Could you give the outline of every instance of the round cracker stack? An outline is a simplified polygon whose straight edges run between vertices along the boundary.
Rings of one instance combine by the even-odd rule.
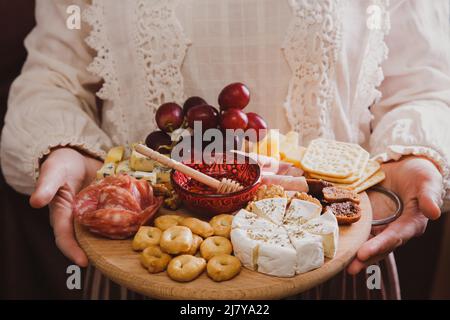
[[[384,180],[385,176],[378,162],[371,160],[368,152],[356,144],[341,142],[320,138],[312,141],[307,148],[301,161],[301,166],[310,178],[320,179],[334,183],[336,185],[350,189],[359,193]]]

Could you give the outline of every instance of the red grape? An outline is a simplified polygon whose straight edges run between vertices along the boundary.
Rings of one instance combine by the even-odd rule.
[[[188,125],[190,128],[194,128],[194,121],[198,121],[202,122],[202,127],[203,131],[212,128],[216,128],[218,124],[218,117],[219,113],[214,107],[204,104],[206,105],[201,105],[193,107],[188,111],[187,116]]]
[[[262,117],[255,113],[249,112],[251,113],[247,113],[248,120],[248,124],[247,129],[252,129],[256,130],[257,140],[258,141],[262,140],[265,136],[267,132],[268,127],[266,122]]]
[[[222,113],[220,117],[220,125],[222,129],[233,129],[235,130],[240,129],[244,130],[247,128],[248,122],[248,118],[246,114],[242,111],[240,109],[232,108],[222,112]]]
[[[248,88],[244,84],[240,83],[232,83],[224,88],[220,93],[218,100],[221,110],[226,110],[232,108],[244,109],[248,104],[250,100],[250,92]]]
[[[183,110],[178,104],[171,102],[163,104],[159,107],[156,113],[156,121],[158,126],[162,131],[167,132],[171,132],[179,128],[183,123],[184,118],[183,115]]]
[[[145,144],[150,148],[161,153],[166,154],[170,153],[172,144],[171,138],[166,132],[160,131],[154,131],[148,135],[145,141]]]
[[[197,96],[193,96],[189,98],[188,98],[183,105],[183,111],[184,115],[187,115],[188,111],[192,108],[196,106],[201,105],[207,104],[207,102],[202,98]]]

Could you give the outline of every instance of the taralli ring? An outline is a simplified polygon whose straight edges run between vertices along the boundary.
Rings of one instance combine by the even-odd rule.
[[[213,280],[218,282],[223,281],[229,280],[236,276],[240,272],[241,268],[241,263],[239,259],[233,256],[226,254],[219,254],[210,259],[207,264],[207,273],[209,277]]]
[[[232,215],[226,214],[221,214],[213,217],[210,221],[210,225],[213,227],[215,236],[221,236],[229,239],[230,237],[231,228],[233,217]]]
[[[140,260],[143,266],[151,273],[158,273],[164,271],[167,267],[171,259],[171,256],[163,252],[160,247],[155,245],[151,245],[142,252],[140,256]]]
[[[206,262],[204,258],[197,257],[190,255],[180,255],[171,260],[167,268],[167,272],[170,278],[176,281],[182,282],[186,282],[191,281],[198,277],[206,268]]]
[[[203,238],[195,234],[193,234],[193,240],[192,245],[190,249],[187,253],[187,254],[192,255],[196,255],[202,242],[203,242]]]
[[[196,218],[188,217],[189,218],[185,218],[181,221],[180,225],[187,227],[194,233],[204,238],[210,237],[214,234],[214,230],[212,226],[209,223]]]
[[[138,251],[139,251],[143,250],[149,246],[154,245],[158,245],[160,242],[160,240],[162,232],[160,229],[153,227],[145,226],[141,226],[143,227],[140,227],[133,240],[132,245],[133,250]]]
[[[213,256],[221,254],[232,254],[233,248],[231,242],[226,238],[218,236],[214,236],[204,240],[200,246],[200,250],[201,256],[207,260],[211,259]]]
[[[176,215],[164,215],[155,219],[154,223],[155,227],[156,227],[164,231],[171,227],[179,225],[180,223],[184,218],[180,216]]]
[[[182,226],[174,226],[169,228],[162,233],[160,244],[162,250],[170,254],[178,254],[187,253],[190,249],[192,245],[193,241],[193,235],[190,229],[186,227]]]

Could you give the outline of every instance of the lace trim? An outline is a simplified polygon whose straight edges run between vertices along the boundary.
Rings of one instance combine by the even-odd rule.
[[[367,27],[369,29],[368,40],[365,50],[363,60],[358,79],[355,97],[351,109],[351,124],[353,128],[353,132],[358,135],[354,137],[354,142],[363,143],[365,138],[364,132],[360,128],[369,127],[372,120],[373,116],[369,109],[372,104],[380,99],[382,94],[377,88],[384,79],[384,75],[381,65],[388,56],[388,48],[384,40],[390,29],[390,18],[388,10],[389,0],[372,0],[372,4],[367,8],[366,13],[368,14]]]
[[[72,147],[82,151],[89,155],[99,159],[104,159],[106,153],[102,149],[99,143],[92,143],[85,140],[74,141],[74,136],[55,136],[49,141],[45,141],[45,143],[37,146],[33,154],[37,155],[31,163],[30,162],[29,172],[31,172],[34,179],[37,180],[39,176],[40,165],[41,159],[49,154],[53,148],[58,147]]]
[[[184,100],[184,84],[181,69],[186,53],[191,42],[186,36],[175,14],[175,9],[180,0],[160,0],[154,1],[138,0],[135,8],[136,28],[134,31],[134,36],[139,65],[142,72],[141,76],[144,84],[142,88],[145,105],[146,119],[150,116],[149,120],[156,128],[155,118],[154,116],[158,107],[165,102],[173,101],[182,104]]]
[[[102,78],[104,82],[102,86],[96,95],[103,100],[110,100],[113,104],[104,104],[104,118],[114,124],[117,129],[110,132],[112,141],[117,145],[124,141],[119,136],[128,136],[128,130],[125,125],[126,121],[125,117],[125,113],[122,106],[120,85],[118,80],[116,63],[111,52],[111,44],[105,26],[105,8],[102,0],[93,0],[92,5],[88,6],[83,13],[83,20],[90,25],[92,29],[89,36],[84,40],[88,45],[97,52],[96,56],[87,68],[88,71]],[[112,108],[114,104],[117,108]]]
[[[444,199],[446,195],[446,190],[450,190],[450,166],[445,159],[438,150],[429,147],[421,146],[408,146],[394,145],[390,145],[386,147],[386,152],[377,154],[373,159],[380,162],[386,162],[392,160],[398,161],[402,156],[407,155],[423,156],[431,160],[438,166],[443,178],[442,199]]]
[[[290,24],[282,49],[292,71],[292,77],[289,84],[288,93],[284,107],[293,130],[299,132],[303,144],[318,136],[333,138],[334,134],[331,129],[329,111],[334,101],[336,87],[332,80],[335,70],[335,66],[341,46],[342,38],[342,24],[340,10],[340,0],[311,1],[305,0],[288,0],[293,11],[294,17]]]

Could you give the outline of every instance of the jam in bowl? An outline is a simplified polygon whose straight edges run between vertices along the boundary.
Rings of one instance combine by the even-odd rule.
[[[245,188],[236,192],[225,194],[218,194],[217,191],[201,183],[178,171],[173,170],[171,174],[171,181],[174,188],[186,208],[202,217],[209,218],[215,215],[223,213],[232,213],[244,207],[248,202],[252,200],[260,184],[260,178],[261,174],[259,165],[250,160],[248,157],[240,157],[238,163],[237,159],[232,157],[215,162],[207,163],[184,163],[187,165],[219,180],[223,178],[228,178],[238,182]]]

